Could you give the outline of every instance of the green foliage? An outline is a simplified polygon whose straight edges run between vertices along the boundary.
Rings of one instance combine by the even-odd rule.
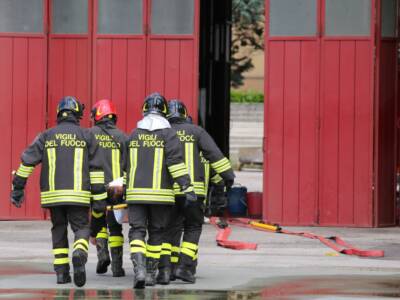
[[[264,6],[265,0],[233,0],[232,9],[232,19],[233,23],[232,30],[232,46],[231,50],[232,54],[231,67],[231,85],[236,88],[242,85],[244,78],[242,74],[247,71],[251,70],[254,66],[252,62],[251,55],[255,51],[264,49],[264,24],[265,20],[264,13]]]
[[[245,91],[231,90],[231,102],[240,103],[263,103],[264,101],[264,94],[260,92],[252,91]]]

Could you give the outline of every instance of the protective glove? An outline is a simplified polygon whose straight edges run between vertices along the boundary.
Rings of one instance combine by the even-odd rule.
[[[19,208],[21,207],[24,200],[24,190],[22,189],[14,189],[11,192],[10,199],[11,203],[16,207]]]
[[[106,199],[102,200],[96,200],[92,202],[92,208],[94,212],[99,213],[105,212],[107,207],[107,203]]]
[[[184,206],[187,207],[188,207],[197,203],[197,197],[195,193],[194,192],[193,186],[189,186],[189,187],[183,189],[184,194],[185,192],[185,197],[186,197]]]

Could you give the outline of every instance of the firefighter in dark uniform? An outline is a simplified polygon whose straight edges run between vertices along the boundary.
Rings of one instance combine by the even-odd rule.
[[[104,175],[100,162],[94,159],[97,149],[97,144],[93,135],[86,129],[79,127],[79,121],[82,116],[84,107],[76,98],[68,96],[61,99],[57,108],[57,126],[49,129],[38,135],[31,145],[23,153],[21,159],[22,161],[13,179],[11,201],[16,207],[21,207],[24,197],[24,189],[28,178],[37,164],[42,163],[40,184],[41,190],[41,207],[50,209],[52,226],[51,232],[52,236],[54,260],[54,269],[57,275],[57,283],[61,284],[71,282],[68,253],[69,249],[67,228],[69,223],[75,235],[72,256],[74,283],[79,287],[84,285],[86,281],[85,265],[87,260],[88,244],[90,231],[89,222],[89,212],[90,202],[92,196],[94,208],[100,211],[104,209],[106,195],[104,185]],[[96,183],[91,182],[92,177],[97,177]]]
[[[125,145],[126,141],[126,135],[116,127],[117,115],[115,106],[109,99],[104,99],[95,103],[90,113],[95,125],[90,129],[94,135],[99,146],[97,154],[103,163],[105,185],[125,175],[123,169],[125,165],[126,151]],[[111,269],[114,277],[121,277],[125,276],[125,272],[122,267],[123,249],[123,242],[122,225],[117,222],[113,211],[96,213],[92,210],[91,229],[91,237],[95,237],[97,251],[98,261],[95,273],[102,274],[107,273],[107,269],[110,264],[110,255],[108,250],[108,246],[110,247],[111,257]],[[122,198],[118,199],[114,199],[111,195],[108,195],[107,203],[111,205],[119,204],[117,201],[122,202]],[[108,236],[107,226],[111,235]]]
[[[167,239],[163,244],[163,254],[161,258],[157,280],[159,284],[168,284],[170,279],[171,271],[170,262],[177,263],[173,276],[186,282],[195,283],[195,269],[197,264],[198,250],[198,245],[202,229],[202,225],[204,220],[204,201],[209,180],[205,171],[208,162],[218,177],[223,179],[227,187],[232,186],[235,177],[229,161],[221,152],[211,137],[205,130],[198,126],[191,124],[187,121],[188,114],[185,106],[180,100],[172,100],[168,102],[169,110],[168,120],[171,124],[172,128],[176,130],[178,136],[184,153],[185,163],[193,184],[198,200],[195,205],[187,206],[179,189],[175,188],[175,197],[176,205],[171,213],[170,224],[167,226],[168,230],[165,237]],[[183,237],[179,249],[180,234],[182,230],[182,221],[183,223]],[[169,254],[172,252],[171,260]]]
[[[155,93],[147,97],[142,108],[144,118],[138,122],[138,128],[133,131],[128,138],[127,169],[126,167],[127,176],[126,199],[128,206],[129,221],[130,227],[129,236],[132,262],[134,267],[134,288],[142,288],[146,285],[154,285],[156,281],[156,273],[161,252],[165,228],[169,220],[169,213],[175,202],[173,187],[173,181],[177,182],[179,188],[187,204],[196,203],[197,199],[186,167],[183,161],[181,146],[175,131],[171,127],[166,117],[168,109],[166,100],[162,95]],[[148,233],[148,238],[146,243],[146,229]]]

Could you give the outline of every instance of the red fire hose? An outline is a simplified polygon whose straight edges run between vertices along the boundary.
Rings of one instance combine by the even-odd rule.
[[[232,231],[228,224],[250,228],[262,231],[293,235],[300,236],[311,239],[315,239],[339,253],[347,255],[354,255],[362,257],[384,257],[384,250],[364,250],[353,246],[336,236],[326,237],[307,232],[295,232],[282,229],[279,225],[269,224],[245,218],[224,219],[213,217],[210,219],[210,223],[217,227],[218,232],[216,237],[216,241],[219,246],[231,249],[238,250],[248,249],[253,250],[257,250],[257,244],[237,241],[229,241],[228,239]]]

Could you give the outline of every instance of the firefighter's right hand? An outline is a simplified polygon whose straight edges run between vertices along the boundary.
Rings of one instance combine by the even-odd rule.
[[[14,189],[11,192],[10,199],[11,203],[16,207],[19,208],[21,207],[24,200],[24,190],[22,189]]]
[[[99,213],[105,212],[107,207],[107,203],[105,199],[103,200],[97,200],[93,201],[92,208],[94,212]]]
[[[185,194],[186,199],[185,200],[185,207],[187,207],[193,205],[197,203],[197,197],[195,193],[194,192],[193,187],[190,187],[183,191]]]

